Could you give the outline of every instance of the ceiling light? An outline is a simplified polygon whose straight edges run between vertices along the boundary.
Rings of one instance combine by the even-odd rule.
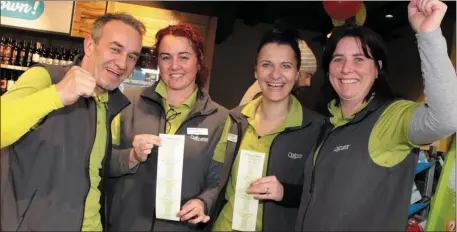
[[[385,18],[391,19],[392,17],[393,19],[393,15],[389,14],[385,15]]]

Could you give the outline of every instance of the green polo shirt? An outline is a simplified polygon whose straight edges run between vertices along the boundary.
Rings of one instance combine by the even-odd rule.
[[[96,135],[93,147],[90,155],[89,166],[90,189],[87,196],[86,201],[82,231],[101,231],[103,230],[101,222],[100,211],[101,206],[100,201],[101,194],[98,188],[101,178],[99,172],[102,168],[102,162],[105,154],[107,133],[106,128],[106,105],[108,101],[108,92],[100,96],[94,96],[97,107],[97,116]]]
[[[370,156],[375,163],[384,167],[392,167],[398,164],[405,159],[410,152],[412,148],[421,146],[410,142],[408,138],[408,130],[410,122],[414,112],[420,105],[420,103],[404,100],[400,100],[393,103],[386,108],[374,126],[370,135],[368,147]],[[328,109],[332,115],[330,121],[335,128],[340,127],[350,122],[354,117],[354,115],[345,118],[342,113],[341,107],[335,105],[335,100],[329,103]],[[372,99],[363,104],[357,112],[359,112],[365,108]],[[317,156],[314,156],[314,161],[316,160]]]
[[[169,117],[174,113],[170,111],[170,107],[167,103],[167,97],[166,86],[161,79],[157,85],[155,90],[162,98],[162,105],[165,110],[167,118],[171,118],[167,124],[165,128],[171,127],[168,132],[168,134],[174,134],[185,120],[187,116],[194,107],[196,103],[198,88],[192,94],[183,104],[179,104],[173,107],[174,111],[179,114],[175,115],[177,116]],[[113,144],[118,145],[120,144],[120,134],[121,130],[120,126],[121,112],[113,119],[111,128],[112,136],[112,140]]]
[[[175,105],[174,108],[167,104],[167,95],[166,86],[161,79],[155,90],[162,98],[163,103],[162,103],[166,113],[166,117],[170,119],[166,126],[166,130],[168,130],[167,134],[175,134],[188,115],[195,105],[196,101],[198,88],[196,88],[190,97],[182,104]],[[171,108],[178,113],[176,116],[172,116],[175,112],[170,111]],[[169,130],[168,127],[172,127]]]
[[[227,189],[225,197],[228,201],[226,205],[223,208],[217,219],[213,228],[213,231],[232,231],[232,226],[233,210],[235,198],[235,191],[240,155],[239,156],[241,150],[247,150],[265,153],[265,159],[262,176],[266,176],[268,165],[270,147],[274,138],[286,128],[291,127],[296,127],[301,125],[303,116],[301,104],[299,102],[295,97],[291,95],[292,101],[292,106],[290,111],[283,124],[269,134],[261,137],[257,134],[254,120],[257,108],[263,100],[262,96],[248,103],[243,109],[241,113],[246,116],[249,124],[240,145],[240,149],[233,165],[227,185]],[[231,123],[230,119],[228,116],[222,136],[215,149],[213,157],[214,160],[220,162],[224,162],[226,148],[228,135]],[[257,214],[256,227],[256,231],[262,231],[263,204],[260,200]]]
[[[328,105],[328,108],[332,115],[334,116],[330,118],[330,123],[334,126],[333,130],[344,125],[348,123],[353,119],[355,114],[356,114],[365,108],[368,104],[373,98],[372,96],[368,101],[363,103],[361,107],[351,116],[347,117],[344,117],[341,108],[335,105],[336,101],[335,100],[331,101]],[[316,148],[315,154],[313,158],[313,165],[314,165],[317,159],[317,155],[318,155],[322,144],[321,143],[317,149]]]

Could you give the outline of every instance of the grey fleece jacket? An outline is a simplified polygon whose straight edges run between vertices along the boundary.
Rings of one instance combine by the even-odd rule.
[[[426,33],[420,33],[416,35],[421,62],[421,66],[424,82],[424,86],[425,104],[419,107],[414,113],[410,123],[408,132],[409,140],[415,144],[428,144],[453,134],[457,131],[457,92],[457,76],[448,54],[446,41],[442,34],[441,29]]]
[[[133,170],[129,170],[128,163],[129,155],[132,145],[133,137],[138,134],[152,134],[157,135],[165,132],[165,112],[162,106],[162,98],[155,91],[156,85],[150,87],[125,91],[125,95],[129,98],[132,104],[121,113],[121,128],[120,145],[113,150],[110,166],[110,175],[114,177],[110,179],[108,194],[108,200],[110,219],[108,229],[116,231],[138,231],[189,230],[200,229],[202,225],[195,226],[187,223],[155,219],[155,201],[157,170],[157,157],[158,149],[154,148],[146,161],[140,164]],[[217,197],[217,190],[222,164],[212,160],[213,151],[221,136],[228,110],[212,101],[206,92],[199,90],[197,94],[197,99],[195,105],[175,134],[185,135],[184,159],[181,200],[181,206],[191,199],[200,199],[206,203],[207,212],[211,209],[213,203]],[[188,134],[187,128],[204,128],[208,129],[208,135],[197,135]]]

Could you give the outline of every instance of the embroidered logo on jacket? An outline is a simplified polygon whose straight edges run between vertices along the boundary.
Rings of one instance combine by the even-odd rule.
[[[342,151],[347,150],[349,149],[350,145],[343,145],[341,146],[337,146],[334,150],[334,152],[338,152]]]
[[[191,139],[198,142],[208,142],[208,137],[201,137],[197,135],[190,135],[190,139]]]
[[[288,155],[289,158],[294,159],[301,159],[303,156],[303,154],[293,153],[294,152],[289,152]]]

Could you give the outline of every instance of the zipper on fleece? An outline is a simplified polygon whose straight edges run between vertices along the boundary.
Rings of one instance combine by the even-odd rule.
[[[293,132],[297,130],[298,129],[288,130],[287,129],[281,132],[273,139],[269,149],[269,153],[267,167],[266,176],[268,176],[269,172],[270,163],[271,159],[272,150],[275,140],[276,142],[277,137],[283,135],[283,134]],[[262,209],[262,231],[265,221],[265,204]],[[300,129],[304,128],[305,127],[300,127]]]
[[[309,207],[314,195],[314,190],[316,174],[316,168],[321,151],[322,146],[324,145],[326,141],[329,137],[335,130],[343,127],[350,124],[350,122],[346,124],[339,127],[336,127],[332,129],[333,130],[327,132],[327,129],[324,129],[324,137],[322,141],[321,141],[317,151],[313,156],[312,161],[312,168],[311,179],[310,188],[309,190],[310,196],[307,203],[304,214],[303,215],[301,223],[301,231],[303,231],[303,223],[305,219],[308,212]]]
[[[27,205],[27,206],[22,214],[21,219],[17,227],[16,231],[19,231],[20,228],[29,209],[35,198],[37,191],[38,193],[39,188],[37,188],[32,195],[30,200],[28,204]]]
[[[95,130],[92,146],[89,147],[89,151],[86,153],[88,154],[86,160],[86,164],[85,171],[86,177],[88,181],[88,189],[84,197],[83,205],[82,209],[81,220],[80,218],[81,223],[80,227],[80,231],[82,231],[82,229],[85,213],[86,203],[88,194],[90,190],[91,185],[90,176],[90,159],[93,147],[94,146],[96,137],[97,129],[97,105],[95,105]],[[95,104],[96,104],[95,100],[94,103]]]

